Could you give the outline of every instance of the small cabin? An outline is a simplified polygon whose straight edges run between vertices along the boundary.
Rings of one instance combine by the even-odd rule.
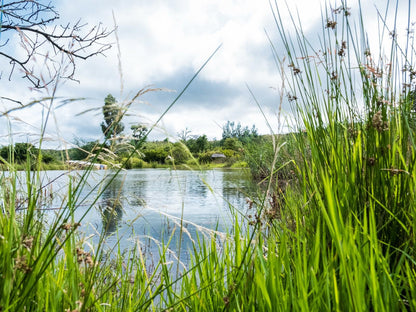
[[[224,154],[220,153],[215,153],[211,155],[211,159],[216,162],[221,162],[225,161],[226,157]]]

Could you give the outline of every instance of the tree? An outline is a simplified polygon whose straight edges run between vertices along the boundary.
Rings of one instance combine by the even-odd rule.
[[[51,162],[56,161],[56,159],[53,154],[49,153],[43,153],[42,155],[41,153],[41,158],[42,162],[47,163],[45,164],[53,163]]]
[[[33,160],[37,154],[38,153],[38,149],[36,147],[29,143],[17,143],[13,146],[8,146],[2,147],[0,151],[0,155],[3,159],[7,161],[11,161],[10,157],[9,156],[11,151],[13,153],[12,158],[13,156],[14,161],[18,163],[22,163],[29,159]]]
[[[0,153],[0,163],[1,163],[5,162],[3,160],[7,161],[8,160],[9,152],[9,147],[5,146],[3,146],[2,148],[1,146]]]
[[[177,134],[180,140],[184,142],[185,144],[190,137],[191,129],[190,131],[187,127],[183,130],[182,130],[179,132]]]
[[[52,3],[39,0],[18,0],[2,3],[0,7],[1,14],[0,35],[1,40],[0,45],[0,56],[8,61],[10,69],[5,76],[10,80],[14,72],[18,69],[23,73],[23,78],[27,79],[36,89],[45,87],[57,78],[65,78],[74,79],[76,58],[84,60],[108,50],[111,45],[103,41],[111,32],[99,25],[89,28],[80,21],[73,24],[55,25],[60,17]],[[18,50],[6,49],[7,46],[14,47],[22,47]],[[0,71],[0,80],[3,76]]]
[[[239,151],[242,147],[242,144],[237,138],[233,137],[231,138],[226,138],[224,141],[223,146],[226,150],[227,149],[235,151]]]
[[[200,152],[205,152],[208,148],[209,144],[208,139],[206,135],[202,135],[197,138],[195,142],[196,143],[197,151]]]
[[[123,112],[121,108],[117,103],[116,99],[110,94],[108,94],[104,101],[104,105],[102,109],[104,117],[104,121],[101,124],[101,128],[104,135],[107,140],[111,140],[113,142],[117,141],[119,136],[124,130],[124,126],[121,120],[123,116]]]
[[[139,147],[138,144],[146,139],[145,138],[145,137],[148,131],[148,129],[146,126],[139,124],[135,125],[133,125],[131,126],[132,134],[133,139],[131,141],[132,145],[137,148]]]
[[[209,143],[206,135],[204,135],[197,137],[195,136],[187,140],[185,143],[189,150],[193,153],[199,153],[204,152],[208,149],[209,145]]]
[[[70,149],[69,152],[69,158],[72,160],[83,160],[87,158],[94,153],[95,150],[100,149],[100,145],[98,141],[88,141],[75,139],[75,143],[78,147]]]
[[[236,124],[235,124],[234,120],[233,122],[227,121],[227,122],[223,127],[222,140],[222,144],[228,138],[235,138],[244,143],[246,143],[251,139],[257,137],[258,137],[258,132],[254,124],[251,129],[251,131],[247,126],[243,127],[242,127],[240,123]]]
[[[145,156],[144,159],[147,162],[154,162],[163,163],[170,152],[171,151],[170,144],[166,142],[147,142],[143,147],[143,152]]]

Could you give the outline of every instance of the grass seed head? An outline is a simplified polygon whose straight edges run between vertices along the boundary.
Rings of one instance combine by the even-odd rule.
[[[328,19],[327,20],[325,28],[329,28],[334,29],[336,28],[337,23],[336,21],[332,21]]]
[[[382,113],[381,109],[374,114],[374,115],[372,119],[372,126],[379,132],[385,131],[388,130],[388,123],[383,121]]]
[[[23,246],[29,250],[29,251],[31,250],[33,246],[33,242],[34,240],[33,236],[28,236],[30,237],[25,237],[22,242]]]

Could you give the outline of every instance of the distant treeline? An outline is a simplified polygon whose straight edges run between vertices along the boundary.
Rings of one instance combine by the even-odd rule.
[[[254,179],[259,180],[266,178],[270,175],[271,164],[275,161],[280,165],[286,164],[287,160],[295,157],[294,144],[294,134],[284,135],[285,144],[279,154],[275,156],[272,135],[259,135],[254,124],[251,128],[240,126],[242,124],[228,121],[223,127],[223,132],[221,140],[208,140],[207,135],[191,135],[187,129],[178,134],[179,140],[171,143],[167,138],[161,141],[143,141],[138,144],[137,140],[126,141],[110,146],[110,144],[97,141],[89,141],[77,139],[75,143],[76,147],[63,150],[44,149],[40,150],[30,143],[17,143],[12,146],[4,146],[0,148],[0,163],[10,162],[23,167],[29,160],[32,166],[40,161],[41,168],[45,170],[58,169],[64,169],[66,160],[83,160],[100,162],[110,165],[121,166],[127,169],[183,165],[192,167],[199,166],[232,167],[244,167],[249,168]],[[279,175],[285,177],[289,176],[292,169],[292,164],[279,171]],[[94,157],[99,154],[99,158]]]
[[[40,156],[42,162],[46,164],[62,162],[69,159],[76,160],[81,160],[87,158],[90,152],[97,142],[89,142],[80,148],[72,148],[65,150],[43,149],[40,150],[31,143],[15,143],[14,145],[4,146],[0,148],[0,162],[4,163],[5,161],[20,164],[24,163],[28,160],[34,161],[39,159]]]

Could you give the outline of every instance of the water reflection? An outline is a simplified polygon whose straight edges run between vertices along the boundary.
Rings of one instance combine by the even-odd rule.
[[[233,217],[237,208],[244,215],[249,207],[245,199],[254,193],[250,179],[238,170],[209,170],[201,172],[187,171],[178,171],[158,169],[139,169],[122,172],[116,176],[110,171],[98,171],[89,176],[86,182],[89,187],[85,187],[80,194],[80,198],[85,198],[85,202],[77,207],[74,217],[78,221],[83,215],[82,225],[80,229],[86,237],[93,235],[93,243],[97,243],[100,233],[106,236],[106,244],[111,250],[113,243],[121,242],[120,250],[123,250],[139,244],[155,255],[159,255],[159,250],[154,241],[169,241],[171,234],[175,233],[171,241],[170,248],[178,254],[181,259],[187,259],[185,253],[192,248],[192,240],[196,240],[197,235],[209,235],[209,230],[217,230],[223,232],[227,230],[232,231]],[[67,194],[65,187],[60,186],[68,184],[67,174],[57,180],[52,180],[63,172],[45,172],[53,183],[54,193]],[[104,185],[112,179],[112,182],[103,193],[95,205],[96,209],[87,210],[93,203],[98,195],[98,190],[92,194],[89,193],[95,185],[100,185],[104,178]]]
[[[236,209],[244,213],[248,207],[246,198],[251,198],[255,193],[256,191],[256,185],[252,182],[250,177],[248,173],[244,171],[240,170],[224,170],[222,178],[222,195],[225,201],[229,204],[231,209]]]
[[[103,234],[107,236],[113,233],[117,230],[119,223],[122,219],[123,215],[123,207],[122,202],[124,194],[123,185],[122,175],[114,176],[115,175],[110,175],[105,178],[105,184],[110,183],[107,188],[103,191],[99,208],[101,213]]]

